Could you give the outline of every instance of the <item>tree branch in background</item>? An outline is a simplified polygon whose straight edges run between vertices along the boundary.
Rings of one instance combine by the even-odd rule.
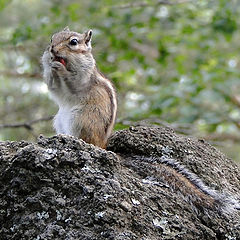
[[[42,75],[38,73],[21,73],[23,74],[16,72],[1,71],[0,74],[1,75],[8,77],[21,78],[42,78]]]
[[[48,121],[52,120],[54,116],[49,116],[45,117],[33,120],[28,122],[20,123],[5,124],[1,124],[0,127],[0,129],[9,128],[26,128],[28,130],[32,131],[33,129],[32,125],[39,123],[39,122]]]
[[[159,0],[157,1],[152,3],[146,2],[135,2],[122,5],[114,6],[114,8],[122,9],[133,8],[145,7],[161,5],[174,5],[186,3],[191,2],[191,0],[184,0],[172,1],[168,0],[170,1],[164,0]]]

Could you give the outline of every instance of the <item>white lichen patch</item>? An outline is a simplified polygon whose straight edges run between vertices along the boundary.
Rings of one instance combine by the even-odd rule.
[[[70,216],[69,218],[65,219],[65,221],[66,223],[71,221],[72,220]]]
[[[39,213],[41,212],[37,212],[37,215],[38,219],[43,220],[44,219],[48,219],[49,217],[49,216],[48,212],[42,211],[44,212]]]
[[[95,218],[98,219],[103,218],[103,217],[105,214],[105,212],[99,212],[95,214]]]
[[[13,232],[16,230],[16,225],[15,224],[9,229]]]
[[[106,194],[103,196],[104,200],[106,200],[113,197],[113,195]]]
[[[137,200],[132,198],[131,200],[134,205],[140,205],[140,202]]]
[[[43,154],[44,158],[46,159],[50,159],[54,158],[57,154],[57,150],[55,149],[48,148],[48,150],[47,148]]]
[[[56,218],[58,221],[62,219],[62,216],[59,210],[56,210],[57,215]]]
[[[164,155],[164,156],[169,157],[173,152],[173,151],[170,146],[163,146],[162,149],[161,149]]]
[[[154,226],[162,229],[163,233],[168,234],[170,233],[170,231],[167,219],[163,217],[162,219],[161,217],[160,221],[158,218],[154,218],[153,220],[153,224]]]
[[[142,183],[147,184],[156,185],[160,185],[160,183],[153,178],[151,177],[147,177],[144,179],[142,179]]]
[[[81,168],[81,171],[86,173],[90,173],[94,174],[98,172],[94,169],[88,166],[83,166],[85,167]]]

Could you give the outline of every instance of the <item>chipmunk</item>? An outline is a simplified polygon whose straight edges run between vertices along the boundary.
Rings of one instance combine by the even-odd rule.
[[[59,110],[54,119],[54,127],[57,133],[72,135],[94,145],[104,148],[106,147],[108,138],[111,134],[114,124],[116,116],[117,106],[116,94],[115,89],[111,81],[102,75],[97,69],[95,60],[91,52],[91,48],[92,30],[89,30],[82,34],[72,31],[67,27],[61,31],[53,35],[50,44],[45,51],[42,58],[43,72],[43,76],[47,84],[53,99],[59,105]]]

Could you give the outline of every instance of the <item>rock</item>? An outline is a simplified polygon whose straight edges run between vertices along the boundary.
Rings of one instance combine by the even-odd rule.
[[[238,166],[213,147],[203,141],[178,135],[168,128],[132,127],[130,129],[117,132],[110,139],[108,149],[104,150],[69,136],[60,135],[47,138],[40,136],[37,143],[21,142],[0,142],[0,168],[1,172],[0,181],[0,239],[78,239],[91,240],[112,239],[116,240],[139,239],[145,240],[170,239],[240,239],[240,216],[238,212],[227,215],[223,215],[216,211],[208,209],[202,209],[192,205],[184,196],[177,191],[175,192],[167,182],[148,174],[151,167],[150,161],[143,163],[131,160],[133,156],[151,156],[156,158],[164,156],[174,158],[200,177],[208,186],[227,193],[239,198],[240,182],[240,170]]]

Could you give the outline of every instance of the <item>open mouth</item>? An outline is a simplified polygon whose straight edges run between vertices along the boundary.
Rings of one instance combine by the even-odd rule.
[[[62,57],[58,57],[56,56],[54,60],[59,62],[63,64],[65,67],[66,65],[66,60],[63,58]]]

